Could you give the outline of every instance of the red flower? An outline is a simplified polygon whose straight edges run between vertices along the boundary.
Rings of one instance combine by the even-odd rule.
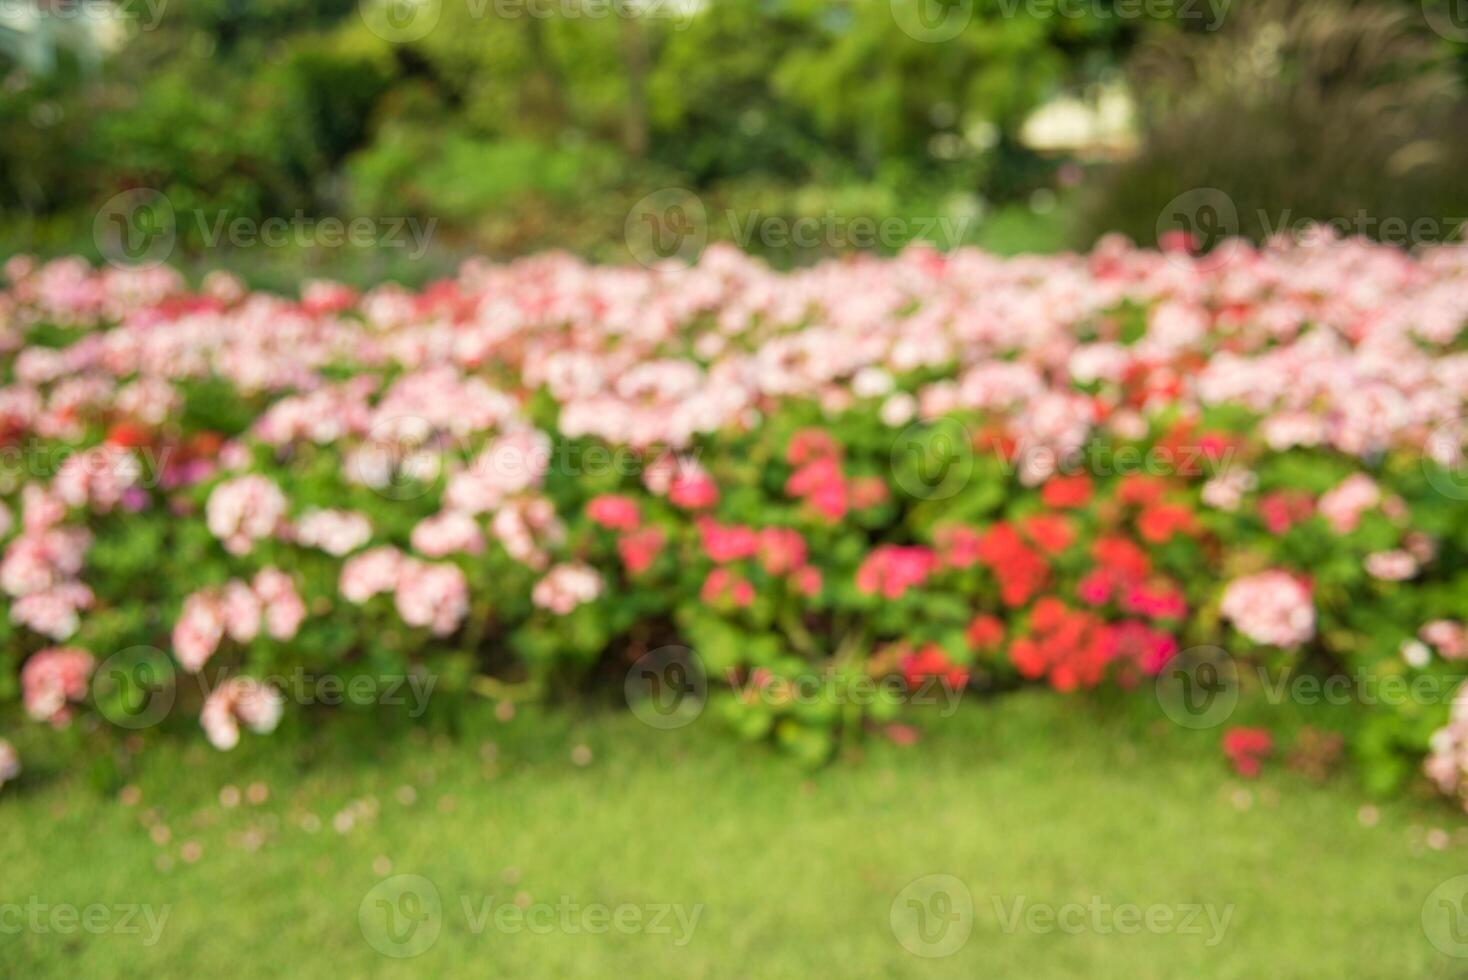
[[[651,566],[661,552],[665,543],[665,534],[658,527],[648,527],[643,529],[626,533],[619,538],[617,546],[619,555],[628,572],[634,576],[642,574]]]
[[[1109,536],[1098,539],[1092,546],[1092,556],[1106,569],[1125,581],[1133,581],[1141,579],[1150,574],[1151,568],[1150,558],[1139,546],[1123,537]]]
[[[680,473],[674,477],[669,490],[669,499],[674,505],[687,510],[698,510],[711,508],[719,502],[719,491],[713,479],[704,473]]]
[[[1129,474],[1120,481],[1116,491],[1116,498],[1124,504],[1135,506],[1146,507],[1158,502],[1167,490],[1167,483],[1160,478],[1145,474]]]
[[[814,428],[798,430],[791,438],[786,451],[786,461],[793,466],[799,466],[817,459],[838,459],[842,453],[839,444],[826,430]]]
[[[1169,634],[1155,629],[1139,621],[1129,620],[1110,625],[1109,629],[1117,658],[1130,663],[1149,676],[1156,676],[1179,649],[1177,639]]]
[[[984,613],[976,616],[969,625],[966,631],[966,639],[970,647],[979,652],[992,652],[998,649],[1004,640],[1005,630],[1003,623],[999,618],[991,614]]]
[[[850,498],[852,507],[858,510],[863,510],[878,506],[889,499],[890,493],[885,483],[879,477],[859,477],[850,482]]]
[[[859,590],[867,594],[881,593],[887,599],[898,599],[910,588],[922,585],[938,565],[936,555],[930,549],[919,546],[884,545],[877,548],[864,560],[856,575],[856,583]]]
[[[791,581],[799,593],[808,597],[813,597],[819,594],[822,588],[823,580],[821,572],[810,565],[796,570],[792,576]]]
[[[640,516],[637,504],[634,500],[626,496],[605,494],[595,497],[587,504],[586,513],[591,520],[607,529],[630,531],[634,530],[640,525]]]
[[[1300,490],[1284,490],[1266,494],[1261,497],[1258,503],[1259,514],[1271,534],[1278,535],[1285,533],[1290,527],[1307,519],[1314,513],[1314,500],[1308,492]]]
[[[761,563],[765,571],[773,575],[781,575],[798,569],[805,564],[807,549],[806,542],[799,532],[792,529],[769,527],[761,530],[758,535],[758,550]]]
[[[760,545],[760,538],[753,529],[743,525],[723,525],[711,518],[704,517],[697,522],[702,545],[707,556],[716,563],[726,563],[754,556]]]
[[[981,538],[978,545],[979,558],[993,573],[999,582],[1001,601],[1012,608],[1024,605],[1048,583],[1049,567],[1042,556],[1029,547],[1011,525],[999,523],[992,526]]]
[[[710,605],[731,605],[742,608],[750,606],[754,602],[755,594],[752,584],[748,580],[726,568],[716,568],[711,570],[701,590],[701,598],[704,603]]]
[[[1011,661],[1022,675],[1034,679],[1046,677],[1055,689],[1065,691],[1097,685],[1105,676],[1107,666],[1116,656],[1116,639],[1100,618],[1093,613],[1070,609],[1053,596],[1047,596],[1036,602],[1029,624],[1029,634],[1016,639],[1010,648]]]
[[[1222,742],[1223,751],[1238,774],[1247,778],[1255,778],[1260,771],[1262,759],[1272,752],[1272,736],[1267,730],[1259,728],[1235,727],[1225,732]]]
[[[979,561],[982,536],[978,531],[965,525],[944,525],[936,530],[934,537],[936,547],[941,561],[947,568],[960,569],[968,568]]]
[[[936,644],[929,644],[917,652],[904,654],[900,661],[901,670],[909,688],[917,688],[927,677],[938,677],[949,686],[955,688],[964,686],[967,682],[969,674],[967,670],[952,663],[942,648]]]
[[[1193,514],[1184,504],[1158,503],[1147,507],[1138,518],[1138,531],[1147,542],[1160,544],[1168,542],[1177,532],[1192,533],[1197,525]]]
[[[1054,508],[1079,508],[1089,502],[1093,493],[1093,485],[1089,476],[1083,473],[1069,476],[1055,476],[1044,484],[1041,495],[1044,505]]]
[[[151,435],[147,428],[138,423],[130,422],[118,422],[111,427],[106,436],[106,443],[125,448],[134,448],[146,445],[151,441]]]
[[[1053,555],[1066,549],[1074,541],[1074,533],[1067,519],[1059,515],[1037,514],[1026,519],[1024,526],[1025,535],[1045,553]]]

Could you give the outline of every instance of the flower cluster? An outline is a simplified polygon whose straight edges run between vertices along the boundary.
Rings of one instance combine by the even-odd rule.
[[[220,748],[279,723],[284,701],[249,675],[268,666],[367,663],[510,672],[545,686],[676,635],[724,677],[885,676],[996,688],[1031,679],[1068,692],[1156,676],[1182,647],[1220,643],[1240,657],[1303,658],[1371,671],[1468,671],[1461,593],[1468,520],[1442,502],[1460,489],[1468,389],[1468,249],[1432,248],[1411,255],[1356,240],[1243,249],[1224,267],[1106,239],[1089,254],[1007,260],[971,250],[837,261],[783,275],[722,246],[688,267],[600,268],[557,254],[501,265],[475,260],[422,292],[308,283],[298,299],[254,293],[219,275],[195,290],[168,269],[93,271],[77,260],[11,262],[0,305],[0,444],[51,461],[0,481],[0,585],[10,602],[4,638],[19,653],[21,697],[30,716],[61,724],[86,701],[92,660],[136,644],[166,648],[185,671],[241,671],[207,697],[202,722]],[[758,697],[744,704],[740,729],[820,757],[852,712],[775,709]],[[1242,772],[1261,752],[1247,739],[1232,751]]]

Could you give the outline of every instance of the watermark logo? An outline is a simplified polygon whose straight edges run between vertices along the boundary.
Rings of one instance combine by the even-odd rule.
[[[962,880],[949,874],[930,874],[916,879],[903,888],[893,900],[889,913],[889,920],[894,936],[908,952],[923,958],[940,958],[952,955],[966,944],[972,932],[974,921],[974,905],[971,893]]]
[[[964,424],[952,418],[942,418],[931,421],[914,423],[903,430],[892,444],[890,462],[895,481],[903,491],[916,499],[943,500],[957,495],[971,480],[975,464],[972,434]]]
[[[1215,646],[1196,646],[1183,651],[1170,660],[1156,679],[1156,696],[1166,716],[1180,726],[1192,729],[1206,729],[1216,727],[1231,717],[1239,697],[1239,671],[1236,661],[1227,651]]]
[[[442,0],[359,0],[359,12],[363,21],[372,33],[391,43],[410,43],[426,37],[437,25],[442,13]]]
[[[1468,0],[1423,0],[1423,11],[1426,22],[1433,31],[1449,41],[1462,42],[1468,41]]]
[[[1441,883],[1429,894],[1422,907],[1420,920],[1429,942],[1439,951],[1453,958],[1468,958],[1468,874],[1453,877]]]
[[[386,499],[402,502],[419,498],[435,489],[444,477],[447,469],[444,459],[456,449],[432,422],[417,416],[404,415],[378,419],[364,436],[362,443],[352,451],[345,464],[349,478],[368,487]]]
[[[1468,500],[1468,460],[1463,452],[1464,436],[1468,429],[1468,418],[1459,417],[1440,424],[1425,439],[1422,463],[1427,481],[1437,492],[1450,499],[1459,501]]]
[[[365,940],[378,952],[393,958],[412,958],[428,951],[438,940],[443,924],[442,902],[438,890],[431,880],[418,875],[404,874],[386,878],[371,889],[363,898],[358,911],[358,923]]]
[[[120,728],[138,730],[153,726],[165,719],[172,710],[177,694],[176,673],[172,659],[162,651],[151,646],[141,645],[121,650],[107,658],[92,675],[92,699],[104,717]]]
[[[163,193],[150,188],[138,188],[117,194],[105,203],[94,218],[93,231],[94,243],[105,260],[115,267],[124,268],[154,266],[166,261],[173,252],[177,239],[177,221],[172,203]]]
[[[701,659],[696,652],[681,646],[666,646],[645,654],[632,665],[624,679],[624,695],[634,716],[651,727],[664,730],[681,728],[691,723],[701,715],[707,702],[707,678]]]
[[[1157,220],[1156,229],[1157,240],[1164,244],[1181,235],[1186,243],[1186,249],[1170,249],[1167,254],[1175,262],[1185,262],[1189,265],[1199,264],[1210,271],[1223,267],[1235,257],[1240,224],[1236,205],[1228,194],[1216,188],[1195,188],[1179,194],[1164,207]]]
[[[708,240],[708,218],[703,202],[695,193],[682,188],[663,188],[645,196],[636,203],[629,213],[624,226],[624,236],[629,251],[635,260],[644,266],[651,266],[666,260],[692,261],[701,253]]]
[[[974,17],[974,0],[890,0],[890,10],[894,21],[902,32],[917,41],[928,43],[941,43],[953,40],[963,33]]]

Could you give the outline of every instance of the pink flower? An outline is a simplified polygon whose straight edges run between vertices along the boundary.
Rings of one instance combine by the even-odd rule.
[[[365,545],[372,537],[372,526],[365,516],[353,511],[337,510],[309,509],[295,523],[295,539],[299,544],[317,548],[336,557],[342,557]]]
[[[912,546],[882,545],[871,552],[859,568],[856,577],[857,588],[866,595],[880,593],[889,600],[900,598],[909,588],[921,586],[938,565],[935,553],[926,547]]]
[[[729,605],[739,608],[744,608],[752,605],[755,595],[752,584],[742,576],[724,567],[711,569],[701,589],[701,598],[704,603],[718,606]]]
[[[14,600],[11,609],[11,620],[59,642],[68,639],[76,633],[80,625],[79,611],[90,608],[94,600],[93,593],[87,586],[75,581],[64,581],[44,591],[31,592]]]
[[[262,601],[255,590],[239,580],[232,580],[224,586],[218,609],[224,624],[224,630],[236,643],[247,644],[257,637],[260,629],[262,612]]]
[[[629,497],[619,495],[603,494],[592,499],[586,506],[587,516],[594,522],[605,528],[612,530],[633,531],[638,528],[641,519],[637,503]]]
[[[414,549],[431,558],[440,558],[455,554],[478,555],[485,549],[485,539],[475,518],[464,512],[449,510],[425,519],[415,526],[410,540]]]
[[[618,553],[629,574],[636,576],[646,571],[661,553],[665,544],[665,536],[663,531],[656,527],[650,526],[639,530],[626,533],[620,536],[617,543]]]
[[[53,481],[53,489],[58,497],[71,507],[90,507],[99,513],[109,512],[123,499],[124,493],[138,483],[142,475],[141,466],[136,457],[128,450],[110,445],[101,445],[69,457],[60,467]]]
[[[690,471],[686,469],[674,477],[669,489],[668,498],[676,506],[686,510],[701,510],[711,508],[719,502],[719,490],[711,477],[701,471]]]
[[[1262,759],[1271,753],[1273,744],[1271,735],[1267,730],[1258,728],[1233,727],[1225,732],[1222,743],[1223,751],[1238,774],[1247,778],[1253,778],[1259,775]]]
[[[284,697],[272,687],[247,676],[235,676],[216,687],[208,696],[201,712],[200,722],[210,743],[217,749],[224,751],[232,750],[239,742],[241,724],[256,734],[268,734],[276,728],[283,714]]]
[[[18,777],[21,773],[22,769],[19,755],[8,741],[0,738],[0,787]]]
[[[797,570],[806,564],[807,548],[805,540],[798,531],[788,528],[768,527],[760,530],[758,541],[759,556],[762,567],[771,575],[783,575]]]
[[[760,547],[760,538],[753,529],[743,525],[722,525],[711,518],[702,518],[697,522],[703,549],[710,560],[720,564],[753,557]]]
[[[1344,534],[1356,529],[1363,513],[1382,501],[1379,486],[1370,477],[1360,473],[1351,475],[1334,488],[1322,495],[1318,503],[1318,510],[1336,532]]]
[[[1421,639],[1435,648],[1444,659],[1454,660],[1468,658],[1468,632],[1461,622],[1440,619],[1431,621],[1423,625],[1418,634]]]
[[[1400,581],[1412,578],[1419,570],[1418,560],[1405,550],[1391,550],[1371,553],[1364,559],[1364,567],[1372,577],[1386,581]]]
[[[253,581],[253,590],[263,607],[262,615],[267,633],[275,640],[284,641],[294,638],[306,616],[306,607],[295,586],[291,577],[278,569],[268,567],[258,571]]]
[[[459,626],[470,610],[467,582],[461,570],[453,564],[432,564],[406,558],[402,564],[395,594],[396,607],[404,622],[413,627],[427,627],[433,635],[442,637],[452,634]]]
[[[271,536],[283,520],[287,507],[286,497],[274,482],[260,475],[246,475],[222,483],[212,491],[206,507],[206,520],[208,528],[232,554],[243,555],[250,551],[255,541]]]
[[[213,655],[223,638],[226,626],[223,606],[212,591],[193,593],[185,600],[181,614],[173,629],[171,642],[175,657],[188,672],[198,672]]]
[[[355,556],[344,563],[339,582],[339,590],[348,601],[360,605],[377,595],[395,591],[397,586],[405,558],[399,550],[390,546],[381,546]]]
[[[24,704],[28,714],[35,720],[48,722],[57,727],[64,726],[71,718],[71,704],[82,702],[87,696],[90,678],[95,666],[95,660],[89,652],[78,648],[66,647],[55,647],[41,650],[29,658],[22,668],[20,679]]]
[[[604,585],[601,574],[583,563],[564,563],[554,566],[532,589],[532,600],[536,606],[549,610],[558,615],[566,615],[580,605],[595,600],[604,592]]]
[[[1247,637],[1257,643],[1287,648],[1296,646],[1313,638],[1315,630],[1315,615],[1311,592],[1297,579],[1284,571],[1272,570],[1234,580],[1226,587],[1220,606],[1221,614]]]

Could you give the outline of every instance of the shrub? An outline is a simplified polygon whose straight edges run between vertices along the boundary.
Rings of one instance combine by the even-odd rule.
[[[1091,255],[1003,261],[972,250],[837,261],[785,276],[721,246],[690,267],[596,268],[558,254],[499,266],[476,260],[423,292],[305,283],[298,301],[248,292],[217,274],[195,292],[167,269],[92,271],[80,262],[11,262],[3,310],[0,410],[12,466],[0,511],[0,585],[12,599],[0,646],[29,715],[59,725],[94,705],[115,721],[139,662],[178,680],[175,719],[196,710],[221,748],[307,711],[275,677],[432,676],[439,698],[541,696],[638,669],[706,689],[710,708],[748,738],[771,739],[811,763],[910,705],[1041,682],[1065,693],[1107,687],[1148,691],[1181,652],[1220,644],[1238,665],[1342,674],[1361,692],[1392,678],[1438,684],[1447,695],[1366,704],[1356,744],[1373,786],[1399,785],[1444,720],[1468,650],[1468,511],[1460,503],[1468,253],[1444,248],[1413,257],[1355,240],[1231,252],[1232,264],[1106,243]],[[1433,778],[1454,789],[1452,734],[1437,737]]]
[[[1155,240],[1168,203],[1194,189],[1215,189],[1229,196],[1237,215],[1235,232],[1258,242],[1311,220],[1342,222],[1344,228],[1401,245],[1420,241],[1392,230],[1423,219],[1433,222],[1423,240],[1446,241],[1468,213],[1468,198],[1458,177],[1468,159],[1459,95],[1461,85],[1447,49],[1410,7],[1370,2],[1273,0],[1234,7],[1217,36],[1175,33],[1152,36],[1131,56],[1131,88],[1139,94],[1145,142],[1136,157],[1103,174],[1083,208],[1079,238],[1087,245],[1109,231],[1121,231],[1147,243]]]

